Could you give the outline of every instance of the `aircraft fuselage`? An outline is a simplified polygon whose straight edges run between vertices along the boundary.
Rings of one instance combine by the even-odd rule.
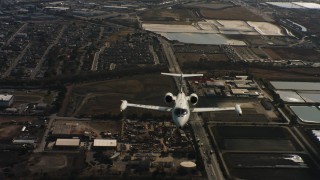
[[[190,110],[188,102],[187,97],[183,92],[179,92],[179,93],[176,97],[174,108],[172,110],[172,114],[173,120],[177,127],[182,127],[188,122],[190,114]]]

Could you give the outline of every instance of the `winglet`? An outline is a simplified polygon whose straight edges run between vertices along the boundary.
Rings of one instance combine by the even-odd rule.
[[[127,107],[127,103],[128,104],[126,100],[122,100],[121,99],[122,103],[120,107],[120,112],[124,111]]]
[[[240,104],[236,104],[235,106],[235,110],[240,117],[242,114],[242,110]]]

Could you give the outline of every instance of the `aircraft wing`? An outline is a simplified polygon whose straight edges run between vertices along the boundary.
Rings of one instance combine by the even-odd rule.
[[[238,104],[236,104],[235,107],[231,107],[217,108],[212,107],[204,108],[195,108],[191,109],[191,112],[207,112],[220,111],[224,111],[235,110],[238,115],[241,116],[242,114],[242,110],[240,105]]]
[[[209,108],[195,108],[191,109],[191,112],[207,112],[220,111],[235,110],[237,109],[234,107],[217,108],[211,107],[207,107]]]
[[[171,112],[172,108],[170,107],[157,106],[151,105],[147,105],[137,104],[129,103],[125,100],[122,100],[122,103],[120,107],[120,111],[121,111],[125,110],[128,106],[133,107],[148,109],[161,111],[170,112]]]

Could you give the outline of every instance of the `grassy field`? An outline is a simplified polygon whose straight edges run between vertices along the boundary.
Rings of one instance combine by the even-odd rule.
[[[237,7],[233,7],[222,9],[217,10],[207,9],[201,9],[200,11],[201,15],[205,18],[213,19],[230,20],[236,20],[255,21],[265,21],[263,18],[254,14],[245,8],[243,7],[235,6]]]
[[[103,81],[84,84],[74,86],[69,105],[69,111],[66,115],[95,115],[107,113],[116,114],[120,113],[119,109],[122,99],[126,99],[130,102],[135,103],[151,104],[160,105],[165,105],[163,98],[165,93],[169,91],[175,93],[176,89],[175,85],[173,82],[172,78],[155,74],[151,74],[149,75],[137,76],[129,77],[107,81]]]
[[[14,106],[17,106],[22,103],[44,103],[51,104],[54,96],[55,96],[57,92],[53,91],[49,93],[48,92],[47,90],[33,90],[25,91],[21,90],[17,90],[12,93],[14,96]]]

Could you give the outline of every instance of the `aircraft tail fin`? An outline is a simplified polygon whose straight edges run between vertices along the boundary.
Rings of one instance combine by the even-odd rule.
[[[186,77],[196,77],[203,76],[203,74],[184,74],[180,73],[182,74],[170,73],[160,73],[163,75],[171,76],[176,77],[180,77],[180,86],[179,88],[181,93],[183,90],[183,84],[184,86],[183,82],[183,78]]]

